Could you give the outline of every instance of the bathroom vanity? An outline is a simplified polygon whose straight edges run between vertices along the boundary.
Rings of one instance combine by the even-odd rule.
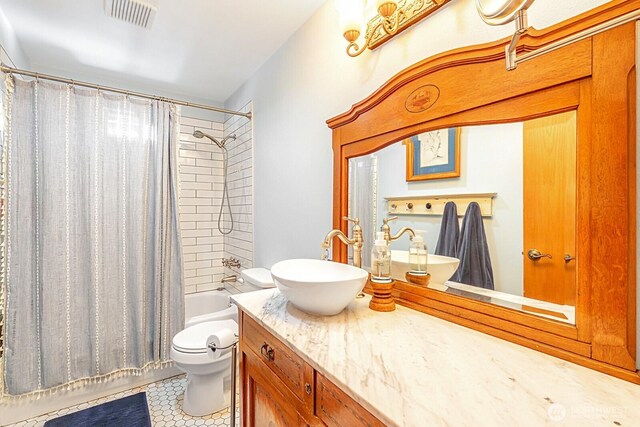
[[[280,306],[287,301],[277,291],[270,290],[263,292],[249,294],[250,298],[240,296],[234,300],[241,308],[239,312],[240,338],[242,407],[243,425],[253,426],[268,425],[270,421],[279,426],[309,425],[380,426],[385,425],[331,381],[322,370],[318,370],[319,366],[305,358],[302,352],[280,336],[277,331],[265,326],[261,318],[249,313],[255,313],[249,308],[266,301],[275,294],[278,298],[272,301]],[[294,308],[298,313],[304,313]]]
[[[298,310],[275,290],[234,297],[241,310],[241,358],[244,425],[321,425],[476,426],[603,425],[636,426],[640,424],[637,306],[636,57],[640,0],[615,0],[542,31],[531,29],[517,42],[516,53],[522,59],[514,71],[505,70],[505,40],[457,49],[428,58],[396,74],[382,87],[344,113],[327,121],[332,131],[334,179],[333,228],[348,236],[346,217],[362,217],[362,235],[373,235],[386,216],[402,216],[393,229],[434,218],[444,197],[477,198],[482,190],[465,191],[466,183],[478,183],[478,165],[488,165],[487,189],[493,208],[482,212],[481,224],[498,223],[506,235],[493,262],[506,267],[495,282],[495,290],[541,302],[497,303],[497,298],[450,286],[434,287],[395,279],[393,293],[399,309],[387,314],[368,309],[369,297],[354,300],[336,316],[316,317]],[[399,176],[386,175],[380,182],[401,181],[401,195],[370,181],[371,176],[382,176],[384,158],[401,159],[388,168]],[[435,153],[454,169],[445,177],[428,171]],[[347,247],[335,241],[332,260],[349,263]],[[504,227],[508,220],[523,224],[515,228]],[[493,187],[504,183],[515,184],[512,189]],[[379,196],[388,200],[380,210]],[[511,152],[510,162],[498,163]]]
[[[507,425],[530,426],[552,425],[583,426],[604,425],[635,426],[640,418],[640,388],[633,384],[491,336],[403,307],[389,313],[374,312],[368,308],[369,297],[354,300],[340,315],[328,317],[313,316],[296,309],[276,289],[238,295],[231,297],[240,309],[240,352],[243,425],[307,426],[320,425],[352,427],[388,425],[393,426],[490,426]]]

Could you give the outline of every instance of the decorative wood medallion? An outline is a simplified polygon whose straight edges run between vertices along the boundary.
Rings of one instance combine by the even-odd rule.
[[[425,111],[434,105],[440,97],[440,91],[437,86],[429,84],[429,85],[422,86],[412,92],[407,98],[405,105],[408,112],[415,113],[419,113]]]

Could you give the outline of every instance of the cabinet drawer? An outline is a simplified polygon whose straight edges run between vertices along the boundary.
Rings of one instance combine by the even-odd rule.
[[[316,392],[315,413],[318,418],[329,427],[358,427],[362,426],[373,427],[382,427],[386,425],[376,418],[340,389],[321,374],[317,372],[316,377]]]
[[[242,315],[242,338],[241,345],[246,353],[249,349],[258,356],[285,384],[299,399],[311,408],[313,407],[313,369],[299,357],[272,335],[246,315]]]

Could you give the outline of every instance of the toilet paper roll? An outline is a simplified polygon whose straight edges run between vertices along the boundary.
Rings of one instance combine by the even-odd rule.
[[[233,349],[230,347],[236,340],[235,334],[230,328],[224,328],[214,334],[210,335],[207,339],[207,352],[210,357],[214,359],[217,359],[228,353]],[[211,343],[215,344],[216,350],[211,349],[210,346]],[[222,349],[225,347],[229,347],[230,348]]]

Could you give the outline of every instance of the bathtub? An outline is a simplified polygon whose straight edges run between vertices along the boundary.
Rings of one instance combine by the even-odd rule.
[[[211,291],[189,294],[185,295],[185,327],[189,327],[196,324],[209,321],[229,319],[238,320],[237,307],[230,303],[230,296],[226,291]]]

